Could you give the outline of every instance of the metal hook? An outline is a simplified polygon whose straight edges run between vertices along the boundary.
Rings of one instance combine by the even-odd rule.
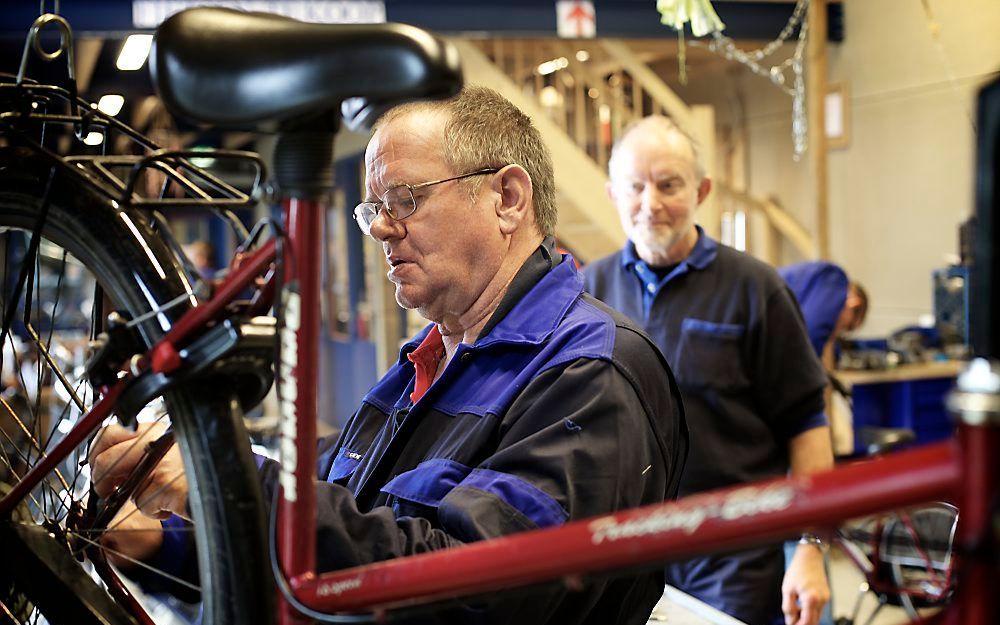
[[[47,0],[40,0],[39,16],[50,12],[46,10]],[[54,0],[54,10],[50,13],[60,14],[60,0]]]
[[[16,80],[16,85],[22,85],[31,47],[33,47],[41,58],[46,61],[52,61],[58,59],[65,51],[67,58],[69,80],[75,82],[75,69],[72,32],[69,23],[61,16],[51,13],[45,13],[36,19],[29,30]],[[39,33],[49,22],[55,22],[60,30],[60,44],[58,49],[53,52],[46,51],[42,46]]]

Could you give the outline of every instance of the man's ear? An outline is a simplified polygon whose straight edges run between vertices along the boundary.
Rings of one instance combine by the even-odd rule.
[[[699,205],[705,200],[709,193],[712,187],[712,180],[707,176],[705,176],[700,183],[698,189],[698,196],[697,201]]]
[[[530,177],[524,168],[518,165],[508,165],[495,174],[492,183],[492,189],[500,198],[495,208],[501,232],[506,235],[511,235],[526,223],[534,220],[533,203],[533,191]]]

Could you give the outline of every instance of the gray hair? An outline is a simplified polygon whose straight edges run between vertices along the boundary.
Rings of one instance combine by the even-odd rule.
[[[553,235],[557,219],[554,176],[551,157],[541,138],[539,131],[533,126],[529,117],[496,91],[480,86],[466,86],[456,97],[441,101],[425,101],[409,103],[391,109],[376,123],[376,129],[402,116],[419,111],[443,112],[448,116],[444,131],[443,146],[444,158],[456,174],[488,167],[501,168],[511,164],[517,164],[524,168],[531,179],[536,226],[543,235]],[[474,193],[482,181],[469,179],[470,188]]]
[[[640,129],[654,131],[658,130],[668,133],[675,133],[684,138],[691,148],[694,159],[695,171],[698,182],[704,179],[707,174],[701,147],[692,135],[675,122],[672,118],[660,115],[652,115],[631,122],[625,126],[612,148],[608,164],[609,174],[610,176],[621,153],[621,146],[633,131]]]

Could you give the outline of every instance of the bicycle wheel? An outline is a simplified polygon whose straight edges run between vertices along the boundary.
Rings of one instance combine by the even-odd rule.
[[[958,508],[946,503],[938,503],[902,512],[888,520],[882,534],[880,553],[883,566],[887,566],[893,582],[901,591],[893,602],[903,607],[911,618],[918,618],[918,609],[942,606],[950,599],[953,589],[952,571],[953,565],[953,546],[958,518]]]
[[[175,257],[153,233],[140,213],[122,210],[86,185],[76,184],[60,164],[28,149],[0,148],[0,319],[8,323],[3,351],[0,408],[0,481],[13,484],[67,431],[95,396],[81,370],[87,341],[109,311],[120,310],[135,318],[191,290]],[[184,460],[193,525],[181,529],[193,533],[197,551],[197,583],[186,591],[201,598],[201,621],[207,623],[267,623],[273,619],[275,595],[269,572],[262,498],[236,395],[218,380],[202,380],[166,394],[163,401]],[[0,622],[27,623],[138,622],[95,579],[92,563],[79,556],[98,534],[74,532],[68,519],[87,504],[86,442],[45,478],[0,526],[4,556],[0,561]],[[136,326],[146,346],[158,338],[189,303],[151,316]],[[48,186],[52,187],[37,252],[26,258]],[[15,295],[22,266],[31,268],[22,293]],[[156,578],[159,572],[139,568],[145,577]]]

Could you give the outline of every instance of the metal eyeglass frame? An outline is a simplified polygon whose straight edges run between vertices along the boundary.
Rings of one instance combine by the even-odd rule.
[[[398,185],[387,190],[382,196],[381,201],[368,201],[359,203],[354,210],[354,218],[363,233],[370,236],[371,227],[380,212],[380,205],[385,207],[387,216],[396,221],[400,221],[407,218],[416,212],[417,204],[412,191],[451,181],[458,180],[478,175],[492,174],[499,172],[501,168],[490,167],[443,179],[411,185],[405,184]],[[410,195],[412,209],[404,215],[397,216],[393,208],[386,200],[386,196],[399,188],[406,188]]]

